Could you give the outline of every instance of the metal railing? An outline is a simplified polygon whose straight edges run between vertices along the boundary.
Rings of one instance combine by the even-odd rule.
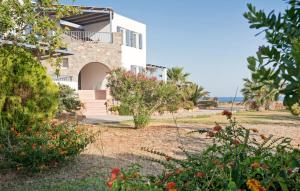
[[[53,77],[53,80],[59,82],[57,81],[71,82],[73,81],[73,77],[71,76],[60,76],[56,77],[57,76]]]
[[[77,40],[81,40],[85,42],[99,42],[108,43],[112,43],[112,33],[106,32],[100,32],[82,31],[65,31],[65,34],[71,37],[72,39]]]

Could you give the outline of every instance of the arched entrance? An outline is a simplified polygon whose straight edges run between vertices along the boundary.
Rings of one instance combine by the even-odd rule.
[[[106,66],[103,64],[96,62],[92,62],[94,63],[89,63],[84,66],[79,73],[78,78],[78,90],[105,90],[106,88],[106,78],[110,69]]]

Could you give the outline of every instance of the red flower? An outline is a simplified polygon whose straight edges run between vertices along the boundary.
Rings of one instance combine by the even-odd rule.
[[[112,174],[118,175],[120,173],[120,169],[118,168],[114,168],[111,173]]]
[[[222,116],[223,115],[227,116],[228,119],[231,119],[232,115],[232,112],[228,111],[229,110],[225,110],[222,112]]]
[[[213,131],[219,132],[222,128],[220,125],[216,125],[213,129]]]
[[[171,189],[175,188],[176,184],[175,182],[168,182],[166,186],[167,189]]]
[[[197,177],[201,178],[205,176],[205,173],[203,172],[197,172],[196,174],[196,178]]]

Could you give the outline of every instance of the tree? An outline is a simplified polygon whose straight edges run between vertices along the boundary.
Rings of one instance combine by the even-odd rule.
[[[270,109],[270,104],[274,101],[278,100],[279,93],[278,89],[274,89],[272,85],[272,83],[267,84],[266,82],[263,84],[259,82],[255,79],[251,79],[251,80],[246,78],[245,80],[244,78],[244,86],[242,90],[241,91],[243,95],[244,99],[244,102],[252,108],[258,110],[262,107],[267,110]]]
[[[165,83],[161,81],[158,81],[153,78],[149,78],[142,74],[136,75],[130,72],[127,72],[121,69],[113,70],[108,78],[108,83],[107,85],[110,89],[110,94],[117,100],[128,107],[129,112],[133,115],[134,123],[136,128],[141,128],[146,126],[149,122],[151,115],[156,111],[162,111],[161,108],[168,109],[170,105],[174,105],[178,104],[178,95],[177,90],[175,85],[170,83]]]
[[[262,30],[257,34],[264,34],[266,40],[268,44],[267,46],[260,46],[258,51],[255,57],[248,57],[249,68],[252,73],[252,78],[257,80],[262,83],[265,81],[273,81],[272,85],[274,89],[278,89],[280,93],[284,95],[284,103],[291,111],[294,115],[299,115],[300,96],[300,65],[298,57],[299,57],[300,19],[300,0],[288,0],[289,7],[282,13],[275,14],[272,10],[269,14],[261,10],[258,11],[253,5],[248,4],[248,11],[243,15],[248,21],[251,28]]]
[[[33,55],[22,47],[9,47],[7,48],[0,48],[0,113],[5,121],[13,126],[17,123],[21,123],[24,126],[49,119],[54,116],[58,105],[58,87],[47,74],[45,69]]]
[[[67,46],[62,41],[62,36],[63,30],[58,24],[62,18],[72,14],[78,13],[80,9],[70,6],[60,5],[59,0],[39,0],[34,3],[30,0],[2,0],[0,3],[0,39],[5,40],[0,43],[0,47],[8,46],[11,42],[15,46],[26,45],[31,48],[32,51],[37,57],[46,56],[53,58],[57,55],[57,50]],[[56,68],[57,72],[59,71],[60,59],[49,59]]]
[[[177,84],[178,85],[183,85],[187,83],[187,78],[190,74],[189,73],[185,73],[183,72],[183,68],[178,67],[175,67],[168,69],[167,73],[168,79],[168,80]]]
[[[209,92],[208,92],[202,87],[194,83],[192,83],[186,88],[185,89],[185,96],[186,100],[190,101],[195,105],[193,106],[197,106],[200,99],[208,96],[209,94]]]

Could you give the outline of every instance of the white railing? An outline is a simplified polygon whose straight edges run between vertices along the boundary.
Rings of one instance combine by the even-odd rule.
[[[53,80],[56,81],[61,81],[72,82],[73,81],[73,77],[71,76],[57,76],[59,77],[54,77]]]
[[[81,40],[85,42],[99,42],[108,43],[112,43],[112,33],[106,32],[99,32],[81,31],[65,31],[65,34],[71,37],[72,39],[77,40]]]

